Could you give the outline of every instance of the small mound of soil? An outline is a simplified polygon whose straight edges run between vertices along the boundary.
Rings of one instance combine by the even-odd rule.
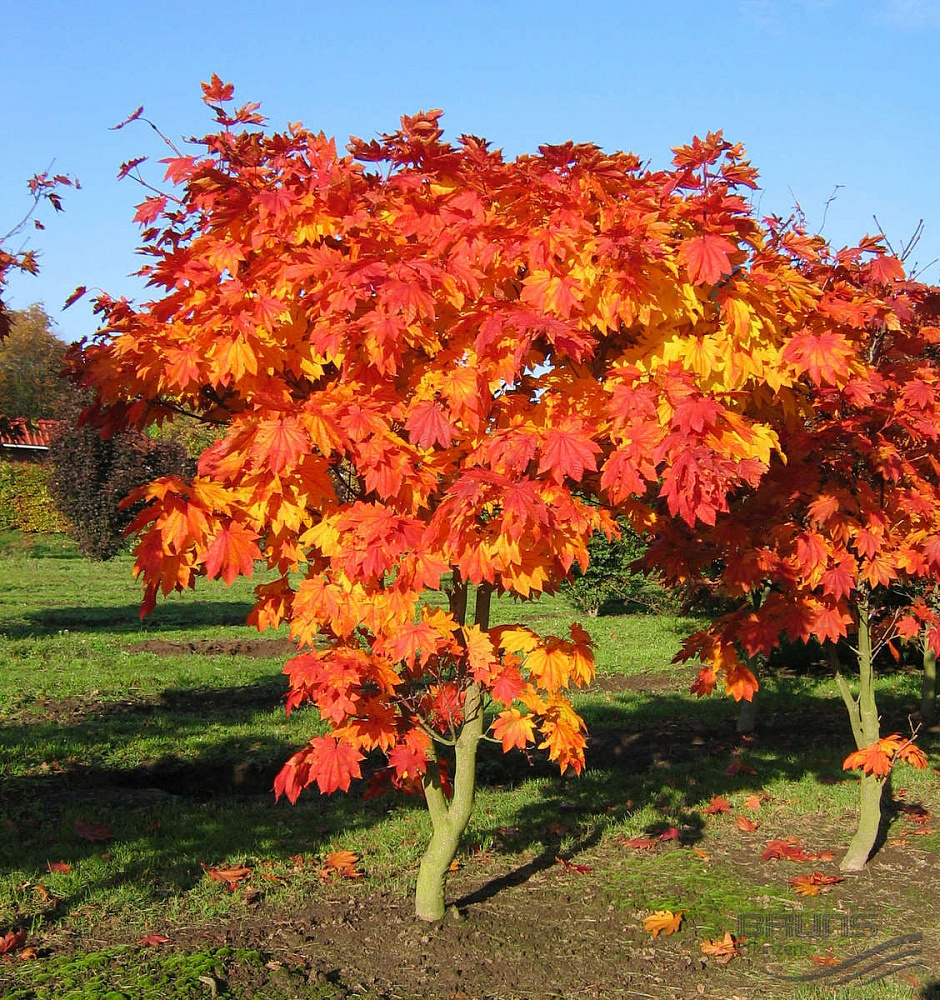
[[[287,639],[212,639],[177,641],[155,639],[124,646],[128,652],[148,652],[163,656],[176,656],[190,654],[217,656],[243,656],[255,658],[275,658],[284,659],[296,653],[296,644]]]

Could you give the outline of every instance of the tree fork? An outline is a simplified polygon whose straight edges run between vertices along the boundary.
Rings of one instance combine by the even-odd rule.
[[[443,789],[439,764],[435,761],[429,761],[423,781],[423,788],[432,823],[432,837],[420,864],[415,896],[415,913],[418,918],[427,921],[439,921],[445,916],[445,885],[446,877],[474,809],[477,749],[484,732],[483,696],[479,684],[473,683],[466,688],[464,704],[464,721],[455,746],[455,765],[452,799],[448,801]],[[492,586],[485,583],[477,588],[474,616],[475,624],[485,631],[489,626]],[[456,577],[451,606],[457,603],[466,613],[467,595],[466,583]]]
[[[870,627],[870,614],[867,599],[860,599],[858,605],[858,646],[859,690],[857,698],[853,696],[843,675],[837,671],[836,681],[848,712],[857,748],[862,749],[877,742],[880,737],[880,726],[875,698]],[[880,828],[882,813],[882,800],[885,778],[863,772],[860,782],[860,804],[858,825],[840,865],[840,870],[852,872],[863,870],[874,849]],[[835,647],[830,647],[830,659],[838,663]]]

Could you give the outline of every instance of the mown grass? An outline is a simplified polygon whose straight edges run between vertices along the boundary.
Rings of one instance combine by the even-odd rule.
[[[61,538],[0,533],[0,934],[24,927],[40,953],[39,960],[0,962],[3,997],[203,997],[217,979],[235,997],[241,988],[231,969],[254,970],[249,996],[338,997],[341,987],[325,983],[279,985],[256,949],[183,948],[153,952],[135,943],[153,932],[192,940],[192,929],[263,913],[288,914],[338,887],[321,875],[325,856],[340,847],[359,853],[364,877],[347,891],[408,894],[429,829],[424,809],[414,800],[304,795],[295,806],[273,802],[270,782],[283,760],[321,726],[312,710],[283,713],[283,650],[269,655],[199,654],[188,645],[205,641],[256,642],[260,636],[244,625],[253,583],[211,584],[161,602],[153,616],[141,622],[129,557],[104,565],[85,562]],[[539,759],[507,758],[487,747],[481,757],[478,805],[459,859],[454,885],[525,868],[543,870],[559,856],[589,866],[617,906],[630,914],[663,908],[686,911],[685,946],[735,930],[736,914],[781,906],[831,909],[834,896],[797,901],[783,877],[804,872],[759,861],[760,849],[772,837],[800,836],[815,850],[844,845],[855,809],[855,781],[840,770],[849,735],[843,706],[828,676],[778,674],[764,679],[760,717],[776,738],[743,743],[734,733],[735,705],[720,698],[698,701],[688,695],[689,669],[669,667],[683,636],[697,626],[693,619],[634,615],[600,618],[587,623],[597,644],[599,684],[575,699],[591,730],[624,737],[603,741],[582,778],[559,777]],[[523,621],[540,631],[564,634],[576,616],[561,598],[528,605],[497,601],[494,621]],[[902,881],[890,892],[870,891],[886,931],[905,927],[924,906],[917,880]],[[896,673],[879,680],[879,701],[888,719],[901,720],[918,699],[916,674]],[[896,784],[907,800],[940,810],[936,773],[905,771]],[[252,868],[252,878],[235,892],[208,877],[203,866]],[[865,999],[918,997],[915,987],[893,982],[857,988]],[[752,793],[762,795],[759,832],[741,833],[734,822]],[[940,834],[908,837],[918,859],[936,858]],[[97,842],[76,834],[76,823],[105,825],[110,835]],[[732,802],[731,816],[704,812],[715,794]],[[652,851],[623,848],[633,837],[657,840]],[[780,995],[817,996],[809,986]],[[656,838],[674,827],[680,838],[661,842]],[[155,652],[142,642],[178,643]],[[898,817],[890,835],[906,828]]]

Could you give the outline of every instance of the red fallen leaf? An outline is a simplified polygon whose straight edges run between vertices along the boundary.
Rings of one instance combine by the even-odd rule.
[[[151,933],[138,941],[139,945],[156,947],[170,942],[170,938],[160,934]]]
[[[76,835],[91,842],[100,841],[106,841],[112,839],[114,835],[110,828],[105,824],[89,823],[81,819],[75,821],[74,830]]]
[[[839,959],[838,959],[831,955],[816,955],[810,956],[810,961],[817,965],[824,966],[835,966],[841,964]]]
[[[800,838],[792,837],[784,839],[777,839],[769,841],[761,855],[761,860],[778,860],[783,859],[800,862],[814,860],[828,861],[833,860],[833,852],[829,851],[817,853],[808,852],[803,848]]]
[[[247,878],[251,875],[251,869],[247,867],[237,867],[225,868],[211,867],[201,863],[204,870],[211,880],[218,881],[224,883],[230,887],[234,887],[241,881]]]
[[[830,876],[817,871],[809,875],[796,876],[788,880],[798,894],[802,896],[813,896],[828,892],[832,885],[842,882],[843,878],[839,876]]]
[[[761,823],[752,820],[744,815],[739,815],[736,819],[736,825],[739,830],[743,832],[753,832],[757,830]]]
[[[738,760],[734,760],[725,770],[725,775],[730,776],[734,776],[738,774],[756,775],[756,770],[751,766]]]
[[[908,835],[928,835],[934,833],[936,829],[925,827],[915,829],[911,829],[907,831]]]
[[[910,822],[924,824],[931,815],[929,811],[919,803],[903,803],[898,806],[900,812],[904,814],[904,818]]]
[[[24,928],[20,930],[8,932],[4,936],[0,937],[0,954],[7,954],[22,947],[25,944],[27,933]]]
[[[761,797],[755,794],[747,797],[744,802],[744,807],[750,811],[758,811],[761,807],[762,802]]]
[[[65,862],[47,862],[47,871],[50,873],[68,873],[72,871],[72,866]]]
[[[639,850],[651,850],[655,845],[655,841],[650,838],[634,838],[630,839],[622,838],[617,842],[622,846]]]
[[[680,831],[675,827],[671,827],[658,835],[657,839],[662,842],[680,839]]]
[[[731,805],[728,800],[719,795],[715,795],[711,799],[708,806],[703,811],[705,814],[716,815],[720,813],[731,813]]]
[[[566,871],[572,872],[578,874],[589,874],[592,870],[590,866],[582,864],[576,864],[568,861],[556,855],[555,861],[559,864],[563,866]]]

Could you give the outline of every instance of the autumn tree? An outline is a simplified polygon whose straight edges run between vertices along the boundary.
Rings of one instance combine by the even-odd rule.
[[[17,249],[12,246],[14,240],[20,238],[31,222],[36,230],[42,230],[44,226],[37,216],[37,211],[44,202],[51,204],[55,211],[62,211],[62,203],[60,191],[62,187],[80,187],[75,179],[64,175],[50,176],[47,172],[33,176],[28,183],[31,203],[20,220],[0,236],[0,352],[4,351],[4,342],[10,334],[17,314],[9,311],[4,300],[5,287],[11,275],[17,272],[35,275],[39,267],[36,253],[30,249]],[[20,433],[21,424],[16,422],[18,418],[30,414],[12,413],[5,408],[9,405],[21,405],[22,401],[8,398],[0,404],[0,432],[14,437]],[[0,367],[0,386],[6,381],[8,394],[11,388],[9,377],[5,380]],[[26,312],[27,322],[31,319],[30,314],[36,307]]]
[[[148,504],[134,523],[146,614],[161,593],[192,586],[200,575],[232,582],[262,558],[278,577],[258,587],[251,620],[260,630],[287,622],[299,652],[287,663],[288,711],[312,701],[329,729],[287,760],[274,788],[293,802],[311,784],[325,793],[349,788],[367,754],[385,755],[379,781],[424,793],[433,830],[418,876],[415,911],[426,920],[444,915],[444,877],[472,812],[478,743],[544,750],[562,770],[582,770],[586,731],[567,694],[593,678],[592,642],[578,625],[566,636],[542,636],[523,625],[491,627],[489,609],[494,592],[525,600],[556,591],[575,565],[586,568],[591,533],[616,534],[616,515],[643,531],[656,503],[689,524],[715,522],[733,492],[758,484],[778,443],[768,418],[812,362],[787,347],[814,314],[821,290],[803,273],[795,250],[756,220],[743,193],[757,182],[739,147],[714,134],[677,150],[671,170],[650,170],[636,156],[568,143],[510,160],[475,136],[445,143],[436,111],[403,118],[399,131],[338,151],[334,142],[297,124],[269,135],[254,104],[233,108],[233,88],[215,77],[203,90],[218,126],[190,155],[171,149],[165,194],[152,194],[139,207],[146,278],[158,295],[142,305],[100,297],[103,330],[74,357],[78,380],[98,397],[87,418],[106,433],[196,416],[225,435],[202,454],[195,478],[165,477],[134,495]]]
[[[673,582],[699,579],[706,567],[721,564],[720,590],[739,606],[687,642],[683,655],[707,662],[692,690],[707,694],[741,659],[768,654],[784,638],[792,642],[818,640],[827,650],[849,715],[856,750],[846,758],[846,769],[861,769],[859,824],[840,866],[845,870],[861,870],[874,848],[881,820],[881,801],[892,765],[899,760],[926,767],[926,759],[907,733],[882,736],[874,688],[874,660],[880,649],[896,653],[899,641],[920,640],[929,652],[940,649],[940,617],[930,596],[940,578],[940,326],[940,290],[906,279],[901,263],[875,238],[833,255],[819,239],[804,242],[806,269],[823,289],[816,327],[793,339],[784,354],[810,362],[798,407],[780,411],[776,425],[781,451],[756,489],[737,495],[712,526],[692,528],[669,520],[650,553]],[[844,674],[848,655],[855,687]]]
[[[35,304],[27,309],[9,313],[11,324],[9,335],[0,343],[0,413],[11,418],[24,418],[29,420],[58,417],[72,392],[70,384],[62,379],[62,363],[68,345],[53,333],[51,320],[42,306]]]

